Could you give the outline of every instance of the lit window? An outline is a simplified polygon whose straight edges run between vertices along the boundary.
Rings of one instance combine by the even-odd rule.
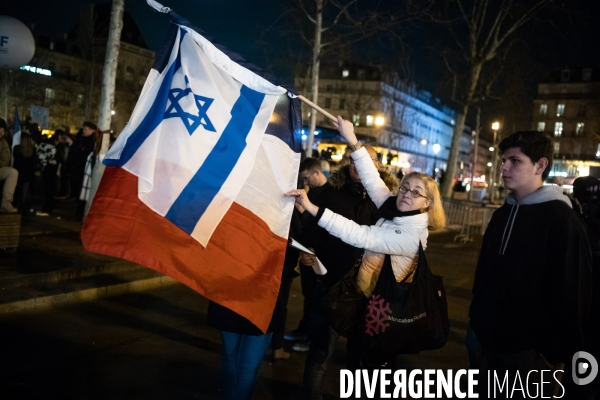
[[[545,122],[538,122],[537,127],[537,129],[539,132],[543,132],[545,129]]]
[[[596,154],[596,158],[600,158],[600,144],[598,144],[597,152]]]
[[[49,45],[49,49],[52,50],[54,50],[54,43],[52,40]]]
[[[325,98],[325,105],[324,103],[325,108],[330,108],[331,106],[331,98]]]
[[[45,101],[47,102],[53,100],[55,97],[55,90],[50,88],[46,88],[45,91]]]
[[[373,115],[367,115],[366,118],[366,126],[373,126],[374,120],[374,119]]]
[[[352,120],[355,126],[359,126],[360,122],[360,114],[353,114]]]
[[[540,105],[539,114],[542,115],[546,115],[547,113],[547,104],[542,104]]]
[[[565,105],[563,104],[558,104],[557,109],[557,117],[563,116],[564,115]]]
[[[554,132],[555,136],[562,136],[563,127],[563,123],[561,122],[556,122]]]
[[[342,72],[342,76],[343,78],[347,78],[349,75],[349,71],[348,69],[344,69]]]
[[[560,142],[555,142],[554,145],[554,154],[559,154],[560,150]]]
[[[576,134],[578,135],[583,133],[584,127],[584,123],[582,122],[580,122],[576,124]]]

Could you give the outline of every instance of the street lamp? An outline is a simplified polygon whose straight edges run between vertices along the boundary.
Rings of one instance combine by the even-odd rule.
[[[437,164],[437,155],[441,149],[441,147],[439,143],[435,143],[434,145],[433,143],[432,149],[434,153],[434,160],[433,171],[432,175],[437,182],[436,162]]]
[[[493,203],[495,198],[496,174],[497,166],[497,159],[498,159],[497,155],[498,151],[497,142],[497,133],[500,127],[500,123],[496,121],[493,122],[491,127],[494,132],[493,141],[493,145],[490,149],[490,151],[493,151],[492,156],[492,166],[490,182],[491,186],[490,197],[491,202]]]

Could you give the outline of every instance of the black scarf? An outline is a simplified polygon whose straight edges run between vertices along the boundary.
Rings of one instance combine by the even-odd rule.
[[[387,220],[391,220],[397,217],[403,217],[417,215],[427,211],[429,209],[407,211],[405,212],[399,211],[396,205],[397,196],[391,196],[385,201],[379,209],[382,218]]]

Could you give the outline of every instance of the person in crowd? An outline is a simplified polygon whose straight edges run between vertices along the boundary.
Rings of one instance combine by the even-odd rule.
[[[303,316],[297,328],[285,334],[285,340],[297,342],[291,347],[296,351],[308,351],[308,329],[309,313],[310,307],[309,303],[311,295],[316,283],[316,275],[312,267],[313,260],[307,257],[308,253],[301,253],[300,258],[300,271],[302,292],[304,299]],[[320,162],[313,158],[306,158],[300,163],[299,176],[300,183],[311,188],[311,195],[317,196],[324,192],[328,191],[331,187],[327,183],[327,179],[323,173]],[[314,251],[310,246],[309,250]],[[301,260],[306,260],[305,264]]]
[[[32,193],[35,180],[35,172],[37,160],[37,156],[35,146],[35,142],[32,135],[39,131],[36,124],[29,124],[22,127],[20,143],[14,147],[13,153],[14,161],[13,166],[18,172],[18,185],[20,189],[20,205],[22,215],[26,216],[33,212],[32,203]]]
[[[13,198],[18,179],[18,174],[17,170],[11,167],[11,152],[9,143],[4,139],[8,128],[5,120],[0,118],[0,181],[4,181],[2,197],[0,208],[0,212],[7,213],[13,213],[18,211],[13,205]]]
[[[360,224],[335,212],[327,207],[313,204],[304,190],[291,191],[285,195],[293,198],[318,220],[318,225],[334,236],[353,247],[366,250],[360,267],[358,285],[368,297],[374,288],[386,254],[390,254],[392,266],[396,279],[411,281],[420,241],[426,248],[429,229],[439,229],[445,225],[445,217],[438,188],[434,181],[427,175],[415,172],[406,175],[400,185],[400,193],[396,195],[388,188],[377,170],[373,154],[355,138],[353,124],[338,117],[337,126],[343,137],[350,143],[352,162],[360,179],[373,203],[378,207],[383,219],[375,225],[371,224]],[[392,360],[388,354],[367,354],[361,350],[360,361],[363,366],[373,366],[390,368]]]
[[[281,285],[277,302],[278,306],[275,309],[274,313],[280,313],[282,317],[274,318],[274,329],[271,341],[272,358],[274,362],[289,359],[290,354],[284,351],[285,325],[287,317],[287,306],[293,280],[299,275],[296,271],[300,251],[288,245],[284,262]],[[300,243],[304,242],[302,235],[302,224],[301,215],[304,211],[301,206],[295,204],[290,227],[289,237],[294,239]]]
[[[573,183],[572,204],[575,211],[583,219],[592,252],[593,293],[591,314],[589,319],[590,323],[586,328],[586,338],[600,338],[600,180],[592,175],[576,178]],[[600,398],[600,379],[595,379],[587,385],[577,385],[570,379],[564,379],[563,383],[568,398],[575,398],[579,400],[594,400]],[[585,348],[579,349],[591,353],[596,359],[600,361],[600,340],[586,340]],[[573,363],[565,363],[565,376],[572,376]]]
[[[85,208],[85,200],[80,199],[82,187],[85,175],[86,165],[88,162],[88,158],[94,151],[96,143],[95,133],[97,129],[96,125],[91,122],[87,121],[83,125],[83,129],[78,133],[73,144],[70,148],[68,160],[68,165],[71,177],[70,181],[71,197],[76,199],[76,208],[73,220],[82,221]]]
[[[70,149],[73,144],[73,140],[71,136],[68,132],[60,131],[58,135],[59,142],[56,148],[57,152],[57,162],[59,163],[60,179],[59,191],[56,198],[67,198],[69,195],[70,180],[69,159],[69,153]]]
[[[340,335],[328,325],[322,306],[323,299],[331,288],[353,267],[363,252],[363,248],[346,243],[338,237],[333,236],[317,224],[318,220],[309,215],[305,223],[305,237],[307,244],[326,267],[328,271],[326,275],[317,277],[317,282],[309,297],[309,336],[310,342],[309,353],[306,360],[303,382],[306,398],[317,399],[322,398],[323,386],[327,368]],[[308,197],[312,203],[324,208],[328,208],[350,220],[360,224],[373,225],[380,217],[376,206],[371,200],[354,164],[350,163],[337,169],[327,181],[315,181],[321,177],[317,172],[321,165],[316,161],[313,168],[308,167],[300,175],[306,178],[309,188]],[[377,175],[382,177],[392,190],[398,187],[398,183],[394,176],[384,171],[377,172],[379,165],[374,148],[366,147],[368,158]],[[357,368],[359,364],[357,341],[349,337],[347,346],[348,352],[348,367],[352,369]],[[316,261],[313,255],[303,254],[300,261],[306,265],[312,265]]]
[[[285,324],[287,300],[289,295],[289,290],[286,276],[290,272],[285,270],[292,265],[291,261],[298,258],[298,251],[288,245],[281,284],[274,311],[266,334],[248,320],[231,310],[214,302],[210,301],[208,307],[207,324],[219,330],[222,342],[223,359],[222,364],[222,377],[223,399],[228,400],[250,400],[252,395],[261,363],[270,343],[274,349],[273,360],[288,359],[290,354],[282,352],[284,348],[277,346],[283,342],[272,344],[272,338],[275,331],[279,331],[281,336]],[[290,235],[296,234],[300,229],[300,217],[298,212],[294,209],[290,229]]]
[[[539,376],[539,370],[563,369],[561,363],[570,363],[575,353],[585,348],[586,328],[592,302],[592,256],[584,225],[572,208],[569,200],[557,186],[544,186],[543,182],[548,177],[553,159],[553,143],[544,133],[535,131],[515,132],[501,141],[499,147],[502,157],[502,178],[505,188],[510,191],[503,205],[494,213],[484,236],[473,285],[473,297],[469,312],[471,329],[482,350],[483,365],[502,374],[509,373],[509,381],[515,381],[517,371],[521,377],[527,376],[529,384],[539,385],[544,376]],[[552,394],[555,388],[561,391],[555,379],[549,378],[543,392]],[[528,376],[534,369],[538,375]]]
[[[58,139],[61,134],[65,132],[57,129],[52,137],[42,140],[36,144],[36,150],[42,169],[42,175],[44,191],[44,204],[42,210],[36,212],[36,216],[49,216],[53,209],[56,190],[56,181],[58,168],[56,147],[58,143]]]

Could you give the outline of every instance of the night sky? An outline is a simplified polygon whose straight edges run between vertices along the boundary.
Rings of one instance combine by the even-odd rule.
[[[273,30],[264,35],[265,30],[284,12],[279,0],[164,0],[163,5],[170,7],[202,29],[217,42],[240,54],[250,61],[271,72],[271,63],[279,53],[298,51],[294,48],[283,49],[277,43],[285,43],[278,35],[277,30]],[[600,41],[600,0],[570,0],[565,3],[558,0],[552,3],[557,11],[543,16],[543,21],[531,27],[526,40],[533,57],[540,65],[540,70],[550,71],[570,66],[578,68],[587,67],[600,68],[600,54],[597,50],[597,45]],[[10,0],[3,7],[1,13],[18,18],[28,25],[35,24],[35,32],[40,35],[53,35],[69,32],[77,22],[80,6],[90,0]],[[434,92],[445,71],[439,50],[450,36],[442,29],[425,23],[404,38],[413,46],[411,59],[413,70],[418,72],[415,77],[420,86]],[[126,8],[136,21],[149,48],[156,51],[160,46],[169,26],[168,16],[155,11],[143,0],[125,0]],[[385,56],[393,56],[395,51],[377,38],[367,42],[367,51],[357,50],[353,55],[355,60],[365,64],[386,62]],[[563,4],[568,4],[573,12],[569,16],[559,11]],[[291,67],[287,67],[289,76],[278,76],[283,82],[291,80]],[[531,82],[531,87],[544,76],[541,71]],[[97,0],[96,3],[107,3],[107,0]]]
[[[256,46],[262,32],[278,14],[277,1],[271,0],[166,0],[161,3],[171,8],[205,31],[217,41],[253,61],[263,54]],[[15,17],[29,26],[34,23],[36,33],[43,35],[67,33],[77,22],[81,4],[91,2],[88,0],[16,0],[4,5],[0,13]],[[135,19],[150,49],[156,51],[160,46],[168,30],[169,20],[167,16],[155,11],[143,0],[125,0],[126,9]],[[98,0],[93,3],[107,3],[107,1]]]

